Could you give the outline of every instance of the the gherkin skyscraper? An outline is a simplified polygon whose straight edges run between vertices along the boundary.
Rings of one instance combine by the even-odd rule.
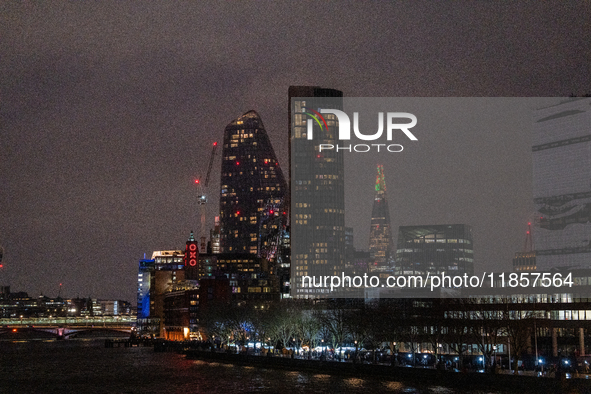
[[[377,165],[377,174],[375,186],[375,192],[372,211],[371,227],[369,241],[370,263],[369,272],[385,271],[392,268],[393,249],[392,234],[387,198],[384,173],[382,165]]]

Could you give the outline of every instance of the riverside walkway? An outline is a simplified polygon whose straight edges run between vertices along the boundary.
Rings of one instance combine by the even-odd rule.
[[[174,351],[182,353],[189,359],[244,365],[262,368],[283,369],[360,377],[368,377],[426,385],[438,385],[463,390],[496,390],[512,392],[517,390],[527,393],[591,393],[591,376],[560,373],[556,374],[537,374],[532,371],[521,371],[516,375],[507,371],[499,371],[499,373],[485,373],[481,370],[461,372],[455,369],[444,370],[427,367],[394,366],[389,364],[343,360],[329,360],[268,353],[239,352],[210,348],[208,344],[201,343],[160,341],[154,344],[155,351]]]

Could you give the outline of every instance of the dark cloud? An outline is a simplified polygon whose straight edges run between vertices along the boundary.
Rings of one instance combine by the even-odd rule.
[[[151,250],[179,247],[198,222],[193,179],[206,168],[211,143],[221,138],[226,123],[250,109],[258,110],[283,165],[287,169],[287,89],[289,85],[318,85],[340,89],[348,96],[557,96],[590,91],[590,5],[586,2],[472,2],[465,4],[425,1],[377,3],[295,2],[23,2],[0,4],[0,116],[0,243],[7,249],[0,282],[15,289],[56,294],[58,282],[64,282],[64,294],[135,299],[136,261]],[[498,143],[508,145],[505,160],[518,160],[518,172],[486,171],[489,161],[476,166],[466,157],[472,179],[507,179],[524,185],[519,195],[482,198],[480,190],[464,189],[461,197],[446,195],[437,200],[420,200],[435,210],[442,203],[464,197],[495,212],[516,208],[514,231],[520,235],[519,220],[529,214],[531,169],[513,155],[528,154],[527,142],[503,133]],[[413,193],[424,188],[419,182],[426,168],[409,160],[396,171],[417,182],[411,188],[396,188],[396,178],[387,181],[392,189],[401,191],[392,197],[401,211],[418,202]],[[510,246],[502,236],[486,247],[505,250],[499,257],[507,259],[523,244],[518,235]],[[448,166],[438,169],[441,179],[453,179]],[[518,207],[506,203],[507,197],[526,202]],[[433,187],[449,191],[449,180]],[[210,205],[210,218],[217,209]]]

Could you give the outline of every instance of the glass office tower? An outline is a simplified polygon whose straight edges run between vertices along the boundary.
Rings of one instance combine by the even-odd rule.
[[[325,287],[302,288],[301,284],[302,276],[340,275],[344,267],[345,236],[344,193],[344,161],[342,152],[328,151],[319,152],[319,144],[335,144],[337,140],[338,126],[336,117],[331,114],[325,114],[326,125],[314,122],[309,126],[313,132],[313,140],[308,139],[308,125],[309,115],[322,109],[343,109],[342,92],[338,90],[307,86],[290,86],[289,91],[289,107],[291,178],[291,211],[290,216],[292,243],[292,295],[301,298],[320,296],[329,292]]]
[[[536,252],[536,264],[538,270],[565,267],[591,268],[591,98],[570,98],[564,99],[555,105],[535,110],[534,114],[533,147],[533,194],[535,206],[538,214],[533,233]]]

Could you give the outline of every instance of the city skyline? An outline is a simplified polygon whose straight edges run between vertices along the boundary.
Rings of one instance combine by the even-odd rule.
[[[249,3],[232,5],[94,4],[89,6],[11,3],[3,5],[0,87],[3,91],[0,175],[0,245],[4,247],[4,267],[0,269],[0,284],[31,293],[57,294],[59,282],[68,296],[135,299],[137,262],[145,254],[182,247],[190,230],[198,230],[199,222],[195,178],[205,171],[212,141],[221,141],[224,125],[251,108],[261,114],[282,168],[287,168],[287,88],[292,85],[311,85],[339,89],[348,97],[439,96],[563,96],[588,93],[591,82],[588,68],[589,6],[555,2],[508,4],[489,2],[466,7],[426,3],[356,5],[340,8],[320,3],[312,9],[304,4],[270,4]],[[529,213],[534,212],[531,195],[531,137],[500,130],[495,135],[498,149],[509,152],[501,157],[512,165],[511,174],[498,167],[493,174],[482,174],[469,158],[464,159],[473,170],[471,185],[458,191],[477,200],[482,179],[501,179],[508,184],[513,203],[485,208],[489,201],[475,201],[473,207],[512,215],[495,244],[507,246],[496,257],[510,267],[512,255],[521,249]],[[387,167],[389,190],[400,190],[397,198],[389,194],[391,211],[398,205],[414,211],[412,188],[407,188]],[[407,167],[404,173],[427,182],[427,159],[413,171]],[[441,152],[454,143],[454,134],[442,139]],[[208,221],[212,228],[216,204],[211,202]],[[473,144],[490,146],[479,136],[473,136]],[[415,219],[427,224],[433,211]],[[218,160],[211,179],[220,178]],[[432,187],[448,192],[442,183],[433,182]],[[442,177],[453,177],[443,168],[437,168]],[[361,33],[358,26],[371,26]],[[492,190],[501,198],[504,191]]]

